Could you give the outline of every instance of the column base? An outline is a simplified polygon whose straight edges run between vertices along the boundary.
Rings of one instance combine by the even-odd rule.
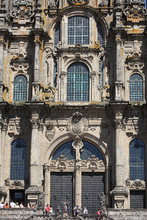
[[[115,189],[111,191],[112,196],[113,194],[114,208],[119,209],[124,209],[125,207],[125,202],[126,198],[128,195],[128,191],[125,187],[121,186],[117,186],[114,188]]]
[[[0,202],[4,202],[7,196],[7,192],[5,187],[0,187]]]
[[[44,195],[40,188],[36,186],[30,186],[25,192],[27,196],[27,206],[30,208],[34,208],[43,209],[44,205]]]

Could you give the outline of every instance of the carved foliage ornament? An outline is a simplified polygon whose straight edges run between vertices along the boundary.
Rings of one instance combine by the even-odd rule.
[[[89,0],[68,0],[68,3],[71,5],[84,5],[89,3]]]

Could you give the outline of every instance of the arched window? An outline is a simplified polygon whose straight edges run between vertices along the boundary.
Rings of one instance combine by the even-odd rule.
[[[82,142],[84,143],[83,150],[82,148],[81,155],[81,159],[83,160],[87,160],[93,156],[97,157],[99,160],[104,160],[104,158],[102,154],[97,147],[90,143],[86,141]]]
[[[26,142],[22,139],[17,139],[13,141],[11,145],[11,161],[10,178],[12,180],[25,180],[26,174],[26,167],[27,151],[27,147]]]
[[[98,34],[98,42],[101,44],[99,45],[103,47],[104,45],[104,33],[102,27],[100,23],[97,24]]]
[[[16,101],[27,101],[27,79],[26,77],[22,75],[19,75],[15,77],[14,81],[14,85],[13,100]]]
[[[57,149],[53,155],[52,159],[54,160],[58,159],[61,155],[68,159],[69,160],[75,159],[75,152],[73,151],[72,142],[73,141],[68,141],[70,142],[67,142],[63,144]]]
[[[60,24],[58,24],[55,29],[54,36],[54,47],[56,47],[60,40]]]
[[[86,65],[82,63],[74,63],[68,68],[67,75],[67,101],[88,101],[89,99],[89,71]]]
[[[130,76],[130,101],[143,101],[143,79],[141,75],[138,74],[134,74]]]
[[[130,143],[129,149],[130,153],[130,179],[132,180],[139,179],[144,180],[145,178],[145,169],[144,154],[145,149],[144,142],[142,140],[138,139],[133,139]]]
[[[81,16],[73,16],[68,19],[68,44],[72,45],[73,44],[89,44],[89,18]]]

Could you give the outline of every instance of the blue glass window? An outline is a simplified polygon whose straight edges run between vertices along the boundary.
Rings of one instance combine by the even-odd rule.
[[[89,99],[89,71],[86,65],[82,63],[74,63],[68,68],[67,75],[67,101],[88,101]]]
[[[26,174],[26,167],[27,151],[27,147],[26,142],[22,139],[17,139],[13,141],[11,145],[11,161],[10,178],[12,180],[25,180]]]
[[[98,160],[104,160],[104,159],[102,154],[97,147],[90,143],[86,141],[82,142],[84,143],[84,146],[81,153],[81,158],[82,160],[86,160],[92,157],[93,156],[97,157],[98,158],[100,159]]]
[[[56,47],[58,44],[60,40],[60,24],[58,24],[55,29],[54,36],[54,46]]]
[[[132,76],[131,74],[130,81],[130,101],[143,101],[143,79],[141,75],[137,74],[133,74]]]
[[[147,0],[144,0],[145,6],[146,9],[147,7]]]
[[[68,19],[68,44],[72,45],[73,44],[89,44],[89,18],[81,16],[73,16]]]
[[[52,159],[55,160],[61,156],[61,155],[68,159],[69,160],[75,159],[75,152],[73,151],[72,142],[73,141],[68,141],[70,142],[67,142],[61,145],[54,153]]]
[[[138,139],[133,139],[130,143],[129,149],[130,153],[130,179],[132,180],[139,179],[144,180],[145,178],[145,167],[144,160],[145,162],[144,156],[144,152],[145,154],[144,149],[145,149],[144,142],[142,140]]]
[[[14,81],[14,85],[13,100],[16,101],[26,101],[27,99],[27,79],[26,77],[22,75],[19,75],[15,77]]]
[[[98,41],[100,44],[100,46],[104,46],[104,34],[101,26],[98,22],[97,29],[98,27]]]

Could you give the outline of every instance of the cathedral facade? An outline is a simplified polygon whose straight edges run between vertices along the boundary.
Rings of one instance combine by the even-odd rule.
[[[147,140],[147,109],[146,102],[147,82],[146,78],[147,68],[147,32],[146,19],[147,13],[145,2],[133,0],[11,0],[7,1],[1,0],[0,5],[0,202],[11,201],[35,204],[41,197],[45,204],[51,204],[55,210],[66,202],[71,213],[75,205],[86,207],[91,214],[104,206],[117,209],[147,208],[146,200],[147,196],[146,180],[147,172],[146,168]]]

